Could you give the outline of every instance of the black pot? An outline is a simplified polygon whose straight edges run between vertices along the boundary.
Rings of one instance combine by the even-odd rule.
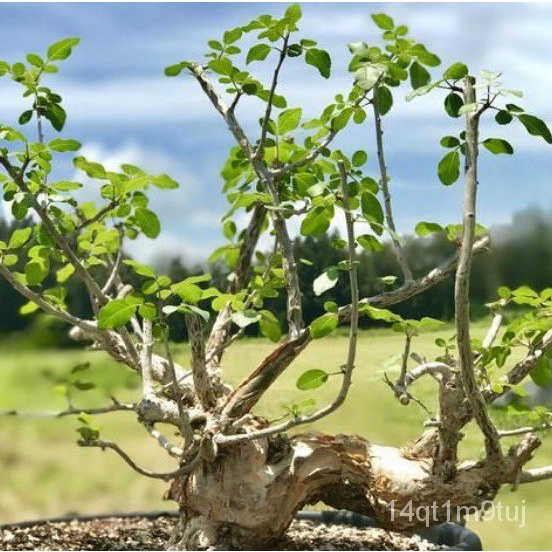
[[[416,532],[424,539],[434,544],[442,546],[446,550],[477,551],[482,551],[482,543],[478,536],[473,532],[461,525],[453,523],[447,522],[435,525]],[[328,511],[301,511],[297,513],[296,519],[312,521],[326,524],[351,526],[357,528],[378,527],[377,521],[372,518],[345,510],[337,511],[326,510]]]

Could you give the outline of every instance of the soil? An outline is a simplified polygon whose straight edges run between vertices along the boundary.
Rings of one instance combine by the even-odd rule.
[[[161,516],[156,518],[136,517],[95,519],[84,521],[40,522],[35,524],[5,525],[0,528],[0,550],[115,550],[128,551],[163,550],[175,524],[175,518],[171,516]],[[271,549],[276,550],[435,550],[439,548],[416,536],[409,537],[401,534],[373,528],[359,529],[347,526],[329,526],[307,521],[294,521],[283,540]]]

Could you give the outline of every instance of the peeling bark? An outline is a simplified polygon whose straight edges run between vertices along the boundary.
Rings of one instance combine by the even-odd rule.
[[[344,508],[376,518],[383,527],[406,531],[414,530],[424,522],[419,519],[410,519],[400,513],[404,506],[433,508],[436,521],[446,521],[457,506],[480,508],[483,501],[494,499],[500,485],[489,481],[485,463],[468,463],[460,465],[453,480],[447,481],[433,471],[433,460],[430,456],[414,457],[409,451],[373,444],[359,437],[300,435],[290,439],[281,435],[277,438],[261,439],[244,442],[224,448],[213,462],[203,464],[191,474],[173,482],[168,496],[179,503],[182,517],[170,544],[170,549],[257,549],[277,541],[287,529],[297,511],[306,505],[321,501],[331,507]],[[533,439],[512,451],[504,465],[497,468],[500,481],[511,481],[537,445]]]

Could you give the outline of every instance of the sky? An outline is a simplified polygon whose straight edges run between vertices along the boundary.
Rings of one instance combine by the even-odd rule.
[[[207,40],[220,38],[226,29],[245,24],[262,13],[282,14],[288,4],[284,3],[0,3],[0,58],[13,63],[29,52],[43,53],[49,44],[66,36],[81,36],[82,42],[47,84],[63,96],[68,118],[62,137],[78,139],[84,145],[81,153],[115,171],[121,163],[134,163],[154,173],[167,172],[182,184],[180,189],[153,193],[152,204],[162,220],[162,235],[154,243],[144,237],[129,245],[129,252],[142,261],[152,261],[166,255],[181,256],[189,262],[199,262],[223,242],[220,220],[228,206],[222,193],[219,172],[233,143],[223,122],[191,77],[166,78],[163,68],[184,59],[202,60]],[[303,107],[306,116],[315,116],[338,93],[350,88],[347,43],[363,40],[372,45],[380,35],[370,19],[370,13],[385,12],[410,28],[410,34],[440,56],[444,68],[457,61],[466,61],[474,75],[483,69],[503,71],[502,84],[524,92],[524,99],[515,101],[550,124],[552,120],[552,3],[318,3],[302,3],[301,37],[314,39],[332,55],[332,77],[326,82],[313,68],[296,59],[285,65],[280,84],[291,105]],[[401,233],[412,233],[416,222],[424,220],[455,224],[461,217],[461,184],[444,188],[437,179],[436,166],[444,151],[437,142],[442,135],[459,133],[461,121],[447,118],[434,94],[405,103],[406,86],[397,96],[392,112],[384,118],[385,138],[397,226]],[[528,136],[520,125],[507,127],[483,126],[482,138],[493,136],[509,139],[517,152],[512,156],[494,156],[484,151],[481,158],[479,220],[487,226],[510,222],[513,213],[530,206],[552,207],[552,149],[542,139]],[[371,125],[348,130],[335,144],[347,152],[366,148],[370,157],[365,171],[375,177],[375,149]],[[5,78],[0,81],[0,121],[13,125],[25,104]],[[255,122],[262,114],[260,102],[240,106],[236,113],[251,136],[255,137]],[[269,73],[258,64],[249,68],[266,83]],[[93,197],[98,186],[87,181],[84,193]],[[68,161],[57,170],[74,177]]]

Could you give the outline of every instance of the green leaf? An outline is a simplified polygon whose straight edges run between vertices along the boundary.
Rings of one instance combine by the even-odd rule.
[[[335,117],[332,120],[331,126],[333,131],[336,132],[343,129],[348,123],[353,113],[353,108],[345,108]]]
[[[70,56],[73,47],[77,45],[80,41],[80,38],[76,37],[69,37],[61,40],[49,46],[47,53],[48,59],[52,61],[63,60]]]
[[[549,386],[552,381],[552,358],[548,355],[543,355],[535,366],[531,371],[530,374],[531,379],[540,387],[545,388]]]
[[[267,310],[260,311],[261,317],[259,324],[260,330],[263,335],[273,342],[277,342],[280,340],[282,333],[281,324],[273,313]]]
[[[332,289],[337,284],[338,278],[338,271],[334,268],[333,270],[330,268],[317,277],[313,282],[313,290],[316,296],[319,296],[330,289]]]
[[[303,391],[315,389],[319,387],[328,381],[329,375],[326,371],[319,369],[313,369],[305,371],[296,381],[296,386],[298,389]]]
[[[410,67],[410,78],[413,89],[416,89],[429,83],[431,79],[430,73],[420,64],[415,60]]]
[[[253,61],[261,61],[265,59],[271,51],[271,47],[266,44],[257,44],[250,49],[247,55],[246,60],[247,65]]]
[[[229,30],[226,31],[223,36],[223,40],[225,44],[232,44],[237,41],[242,37],[243,32],[241,28],[239,27],[238,27],[233,29]]]
[[[301,227],[301,234],[306,235],[319,236],[323,234],[328,230],[333,214],[333,209],[327,208],[324,206],[317,206],[308,213],[302,222]]]
[[[167,174],[162,174],[151,177],[151,181],[153,185],[160,189],[175,189],[179,187],[179,184]]]
[[[25,275],[28,285],[37,285],[41,284],[48,274],[50,266],[49,260],[41,257],[37,257],[28,262],[25,266]]]
[[[57,270],[56,273],[56,281],[61,284],[67,282],[74,272],[75,268],[72,264],[68,264],[63,267]]]
[[[184,61],[176,64],[174,64],[165,68],[164,73],[167,76],[171,77],[175,77],[181,74],[182,71],[186,69],[189,65],[189,63]]]
[[[8,248],[12,250],[17,249],[22,246],[28,241],[30,237],[32,232],[32,228],[28,227],[30,228],[17,229],[13,232],[11,236],[8,244]]]
[[[460,154],[456,151],[450,151],[441,160],[438,165],[438,175],[441,182],[446,185],[451,185],[458,180],[460,173]]]
[[[115,299],[110,301],[100,309],[98,316],[98,325],[99,329],[111,329],[121,327],[128,323],[133,316],[135,315],[137,307],[137,302],[128,298],[123,299]]]
[[[382,116],[386,115],[390,110],[393,104],[393,97],[391,92],[388,87],[383,86],[378,87],[378,105],[379,111]]]
[[[445,79],[456,80],[460,79],[464,77],[468,74],[468,68],[466,64],[458,62],[452,65],[445,71],[443,75]]]
[[[299,4],[295,3],[288,7],[285,12],[284,17],[287,21],[293,25],[299,21],[302,17],[302,13],[301,8]]]
[[[231,220],[226,220],[223,225],[223,234],[225,238],[229,240],[233,238],[235,235],[237,230],[235,222]]]
[[[107,177],[106,172],[104,168],[101,164],[94,162],[90,162],[85,158],[81,156],[73,158],[73,163],[76,168],[84,172],[87,176],[91,178],[104,179]]]
[[[326,313],[313,321],[310,326],[310,334],[313,339],[318,339],[323,337],[334,331],[338,324],[338,315],[335,313]]]
[[[352,158],[352,162],[353,166],[358,167],[363,166],[367,161],[368,157],[367,153],[363,150],[358,150],[353,154]]]
[[[504,110],[499,110],[495,116],[495,120],[498,124],[503,125],[509,124],[512,120],[513,118],[511,114],[508,111]]]
[[[123,260],[123,263],[131,267],[135,273],[141,276],[152,278],[157,278],[157,273],[153,268],[149,266],[130,259]]]
[[[534,116],[526,114],[522,114],[517,117],[527,130],[530,135],[542,137],[547,143],[552,143],[552,135],[549,129],[545,123],[540,119]]]
[[[395,25],[393,19],[388,15],[381,13],[376,14],[372,14],[371,17],[374,22],[380,29],[385,30],[393,30]]]
[[[444,101],[444,107],[447,114],[451,117],[456,118],[460,117],[459,111],[464,104],[463,98],[458,94],[452,93],[447,95]]]
[[[208,64],[209,68],[218,74],[226,76],[230,76],[234,72],[234,68],[229,58],[222,58],[218,59],[211,60]]]
[[[489,151],[494,154],[513,154],[514,151],[512,146],[506,140],[495,138],[490,138],[483,141],[483,146]]]
[[[377,235],[381,235],[383,233],[384,215],[383,210],[379,201],[375,195],[369,192],[363,192],[361,199],[361,206],[362,212],[367,221],[369,222],[372,229]]]
[[[365,63],[357,69],[354,73],[355,84],[365,91],[371,90],[385,73],[386,69],[386,65],[371,63]]]
[[[234,323],[241,328],[244,328],[252,324],[257,323],[261,319],[261,315],[257,312],[253,310],[247,310],[249,311],[236,312],[232,313],[231,318]]]
[[[44,65],[44,61],[41,57],[36,54],[32,53],[30,53],[26,55],[26,57],[27,61],[32,65],[39,68],[43,66]]]
[[[281,135],[288,133],[294,130],[298,127],[302,114],[302,108],[294,108],[283,111],[278,117],[277,125],[278,129],[278,134]]]
[[[50,103],[43,111],[44,116],[49,120],[53,128],[59,132],[63,129],[66,119],[66,114],[63,108],[58,104]]]
[[[357,236],[357,241],[360,246],[365,249],[369,251],[383,251],[383,246],[374,236],[367,234],[363,235]]]
[[[57,138],[52,140],[48,144],[48,146],[51,150],[59,152],[76,151],[80,149],[81,143],[75,140],[69,139],[61,139]]]
[[[307,50],[305,58],[306,63],[317,68],[321,75],[325,78],[329,78],[331,71],[331,59],[328,53],[324,50],[312,48]]]
[[[146,236],[153,239],[159,235],[160,231],[160,222],[157,215],[153,212],[145,208],[137,208],[135,211],[135,216],[136,222],[139,227]]]
[[[97,386],[93,383],[88,381],[77,380],[73,382],[73,386],[77,388],[78,390],[83,391],[88,391],[93,389]]]
[[[416,225],[415,230],[416,234],[420,236],[427,236],[433,233],[437,232],[441,232],[445,229],[438,223],[422,221]]]
[[[33,110],[27,110],[22,113],[19,117],[18,121],[20,125],[24,125],[30,121],[33,115]]]
[[[460,140],[457,138],[453,136],[445,136],[440,140],[440,144],[442,147],[449,148],[454,148],[460,145]]]
[[[82,184],[78,182],[66,181],[59,181],[51,184],[51,187],[58,191],[62,192],[73,191],[82,188]]]

